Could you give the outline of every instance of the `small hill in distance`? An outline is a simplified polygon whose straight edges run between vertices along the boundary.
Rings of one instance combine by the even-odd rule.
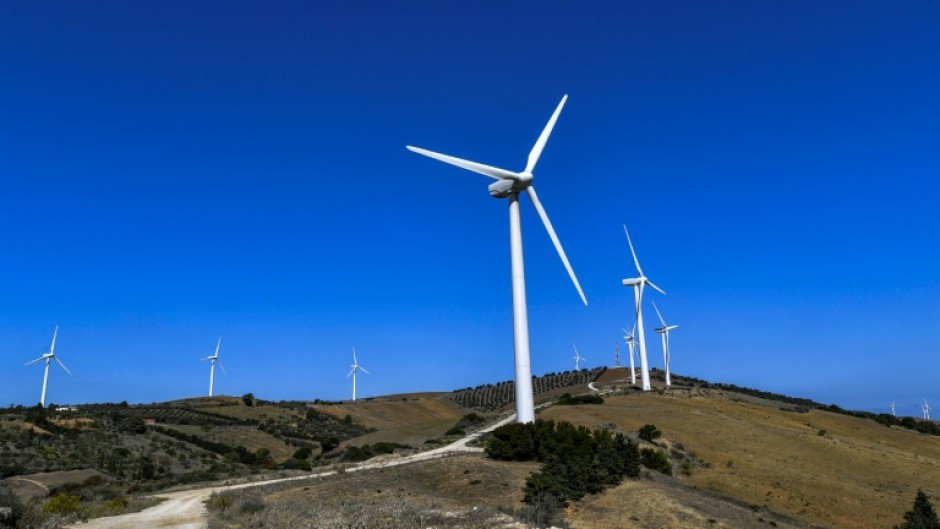
[[[653,370],[654,391],[643,393],[630,386],[628,369],[599,369],[545,375],[534,380],[537,403],[577,402],[571,395],[602,396],[600,404],[550,405],[539,411],[537,418],[620,432],[669,458],[669,475],[645,469],[639,478],[569,504],[562,515],[574,528],[630,527],[891,527],[899,522],[919,487],[932,499],[940,497],[940,438],[934,422],[849,411],[806,400],[673,375],[673,387],[665,388],[661,372]],[[324,466],[341,468],[371,457],[398,457],[443,445],[513,411],[513,384],[506,382],[447,392],[405,394],[338,402],[265,402],[252,396],[200,398],[146,405],[96,404],[59,412],[24,407],[0,409],[0,476],[23,503],[39,505],[61,491],[76,495],[87,505],[103,504],[145,492],[226,479],[257,479],[261,476],[302,475]],[[428,509],[473,515],[486,506],[491,516],[478,527],[510,523],[522,508],[522,486],[537,464],[491,461],[484,455],[471,453],[385,470],[344,474],[314,482],[297,482],[245,493],[235,501],[259,501],[278,509],[258,509],[237,519],[213,510],[213,526],[233,528],[255,526],[279,527],[273,513],[305,512],[312,504],[341,518],[350,502],[382,512],[392,506],[411,517]],[[663,434],[651,443],[637,439],[637,432],[646,424],[654,424]],[[337,490],[343,502],[330,503]]]

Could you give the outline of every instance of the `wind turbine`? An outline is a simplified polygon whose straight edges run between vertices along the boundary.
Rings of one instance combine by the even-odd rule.
[[[347,376],[348,379],[352,375],[352,401],[356,401],[356,372],[361,371],[365,373],[365,374],[369,374],[369,372],[358,364],[356,357],[355,347],[352,348],[353,352],[354,361],[351,366],[351,370]]]
[[[586,364],[586,358],[580,356],[576,346],[573,343],[573,347],[575,352],[575,356],[573,357],[575,364],[575,371],[581,370],[580,369],[580,362],[585,361]]]
[[[891,409],[892,415],[896,417],[896,404],[893,400],[891,403],[890,401],[890,407]]]
[[[930,407],[925,397],[922,407],[923,413],[923,418],[927,420],[930,420],[930,413],[929,415]]]
[[[217,362],[224,375],[228,376],[219,358],[219,354],[221,341],[221,336],[220,336],[213,355],[201,359],[201,361],[209,360],[211,364],[210,366],[209,397],[213,397],[214,381],[214,369]]]
[[[665,382],[667,386],[671,386],[670,371],[670,360],[669,337],[669,332],[679,327],[676,325],[667,325],[654,301],[652,304],[663,327],[654,329],[658,333],[661,335],[662,339],[665,375]]]
[[[67,373],[72,375],[68,368],[55,355],[54,351],[57,335],[58,327],[56,325],[49,352],[23,365],[30,365],[45,360],[44,376],[40,403],[42,407],[45,407],[45,403],[50,365],[53,360]]]
[[[617,341],[615,341],[615,367],[621,367],[620,354],[619,349],[619,345]]]
[[[635,328],[638,333],[639,351],[641,368],[642,390],[647,392],[651,389],[645,339],[642,316],[642,306],[643,290],[647,284],[652,288],[665,295],[665,292],[650,281],[644,274],[641,268],[626,226],[624,224],[624,229],[638,274],[638,278],[624,279],[622,282],[624,286],[631,286],[634,288],[635,302],[636,326]]]
[[[529,197],[585,306],[587,301],[559,240],[533,186],[533,172],[555,124],[567,99],[567,94],[561,100],[530,152],[525,169],[520,173],[454,157],[407,145],[408,150],[458,167],[490,177],[497,181],[488,186],[489,194],[495,198],[509,198],[509,209],[515,362],[516,420],[521,423],[534,422],[534,402],[531,378],[531,366],[525,286],[523,252],[519,204],[519,194],[524,191]]]
[[[635,335],[636,325],[634,325],[633,331],[628,331],[624,328],[622,329],[625,334],[624,338],[629,348],[631,381],[631,385],[636,385],[635,356],[636,344]]]

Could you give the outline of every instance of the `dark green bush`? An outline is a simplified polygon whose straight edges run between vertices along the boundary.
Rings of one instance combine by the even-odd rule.
[[[940,529],[940,521],[932,505],[926,495],[922,490],[918,489],[912,509],[904,514],[904,522],[900,525],[895,526],[894,529]]]
[[[657,471],[667,475],[672,475],[672,466],[666,454],[660,451],[650,448],[643,448],[640,452],[640,461],[642,465],[649,469]]]
[[[652,424],[647,424],[639,429],[638,433],[638,437],[643,440],[648,442],[652,442],[656,439],[662,436],[662,432],[658,430],[656,426]]]
[[[592,430],[565,422],[543,421],[539,420],[534,423],[506,425],[495,430],[486,445],[486,454],[495,459],[526,461],[531,460],[542,462],[541,468],[526,479],[524,501],[528,504],[537,523],[547,523],[561,507],[588,494],[598,493],[621,482],[624,476],[636,478],[639,474],[639,455],[638,446],[621,434],[615,434],[608,430]]]
[[[572,396],[566,392],[559,398],[558,404],[563,405],[592,404],[603,404],[604,400],[603,398],[597,395],[588,395]]]

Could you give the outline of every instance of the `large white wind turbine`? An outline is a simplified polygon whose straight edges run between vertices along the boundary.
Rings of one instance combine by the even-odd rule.
[[[497,181],[489,185],[489,193],[493,198],[509,198],[510,235],[514,333],[516,412],[517,421],[523,423],[534,422],[534,403],[532,387],[524,271],[523,252],[519,206],[519,194],[525,190],[544,225],[573,283],[585,305],[587,301],[559,240],[533,186],[533,172],[547,141],[567,99],[567,94],[561,100],[530,152],[525,169],[521,172],[515,172],[430,151],[407,145],[409,150],[452,165],[493,178]]]
[[[586,364],[586,358],[580,356],[576,346],[573,343],[573,347],[575,352],[575,356],[573,357],[575,364],[575,371],[581,370],[580,369],[580,364],[583,360]]]
[[[665,375],[665,382],[667,386],[671,386],[670,369],[670,361],[669,332],[679,327],[676,325],[667,325],[654,301],[653,306],[656,313],[663,326],[654,330],[662,336],[662,342],[664,363]]]
[[[213,397],[214,383],[214,369],[217,363],[225,376],[228,376],[219,358],[221,339],[220,335],[214,354],[210,356],[201,359],[201,361],[210,361],[210,366],[209,397]]]
[[[369,374],[369,372],[358,364],[355,348],[352,348],[353,352],[354,361],[351,366],[351,370],[347,376],[347,378],[352,377],[352,401],[356,401],[356,372],[361,371],[365,373],[365,374]]]
[[[641,268],[626,226],[624,224],[624,229],[638,274],[637,278],[624,279],[622,282],[624,286],[630,286],[634,288],[635,302],[636,326],[635,328],[638,334],[639,352],[641,368],[642,390],[647,392],[651,389],[644,331],[642,316],[642,307],[643,291],[646,285],[665,295],[665,292],[650,281],[644,274]]]
[[[44,354],[38,358],[26,363],[25,365],[30,365],[45,360],[45,364],[43,382],[40,403],[42,407],[45,407],[45,403],[50,365],[53,360],[64,370],[70,375],[72,374],[67,367],[56,357],[54,351],[56,340],[58,327],[56,325],[49,352]]]
[[[636,325],[634,324],[633,330],[628,332],[626,328],[622,329],[625,334],[624,339],[628,346],[630,358],[630,363],[631,385],[636,385],[635,355],[636,353],[636,342],[635,337]]]

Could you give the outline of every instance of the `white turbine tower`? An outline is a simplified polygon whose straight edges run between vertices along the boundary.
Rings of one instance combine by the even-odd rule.
[[[636,324],[631,332],[624,328],[622,329],[625,334],[624,339],[627,344],[629,349],[630,361],[631,385],[636,385],[635,357],[636,351],[636,343],[635,336]]]
[[[575,352],[575,356],[573,357],[575,364],[575,371],[576,371],[580,370],[580,364],[583,360],[586,364],[586,358],[580,356],[576,346],[573,343],[573,347]]]
[[[665,292],[654,284],[644,275],[640,265],[626,226],[624,224],[624,229],[638,274],[638,278],[624,279],[622,282],[624,286],[631,286],[634,288],[635,302],[636,326],[635,328],[638,333],[639,351],[641,368],[642,390],[647,392],[651,389],[644,331],[642,316],[642,307],[643,291],[646,285],[665,295]]]
[[[922,407],[923,413],[923,418],[927,420],[930,420],[930,407],[925,397]]]
[[[662,342],[664,363],[665,375],[665,382],[667,386],[671,386],[670,369],[670,361],[669,332],[679,327],[676,325],[667,325],[654,301],[653,306],[656,313],[663,326],[664,327],[653,329],[662,336]]]
[[[347,378],[352,377],[352,401],[356,401],[356,372],[361,371],[365,373],[365,374],[369,374],[369,372],[358,364],[355,348],[352,348],[353,352],[354,361],[351,366],[351,370],[347,376]]]
[[[45,401],[46,397],[49,374],[50,365],[53,360],[64,370],[70,375],[72,374],[67,367],[56,357],[54,351],[56,340],[58,327],[56,325],[49,352],[44,354],[40,357],[28,362],[23,365],[30,365],[45,360],[45,364],[43,382],[40,403],[42,407],[45,407]]]
[[[533,186],[533,172],[547,141],[567,99],[566,94],[560,102],[530,152],[525,169],[521,172],[510,171],[410,146],[409,150],[452,165],[493,178],[497,181],[488,186],[491,197],[509,199],[510,234],[515,363],[516,418],[519,423],[533,422],[535,418],[532,386],[525,286],[523,254],[519,204],[519,194],[525,190],[548,233],[573,283],[585,305],[586,299],[558,238]]]
[[[219,358],[219,354],[221,341],[221,337],[220,335],[214,354],[210,356],[201,359],[201,361],[210,361],[210,366],[209,397],[213,397],[214,383],[214,369],[217,363],[225,376],[228,376]]]

